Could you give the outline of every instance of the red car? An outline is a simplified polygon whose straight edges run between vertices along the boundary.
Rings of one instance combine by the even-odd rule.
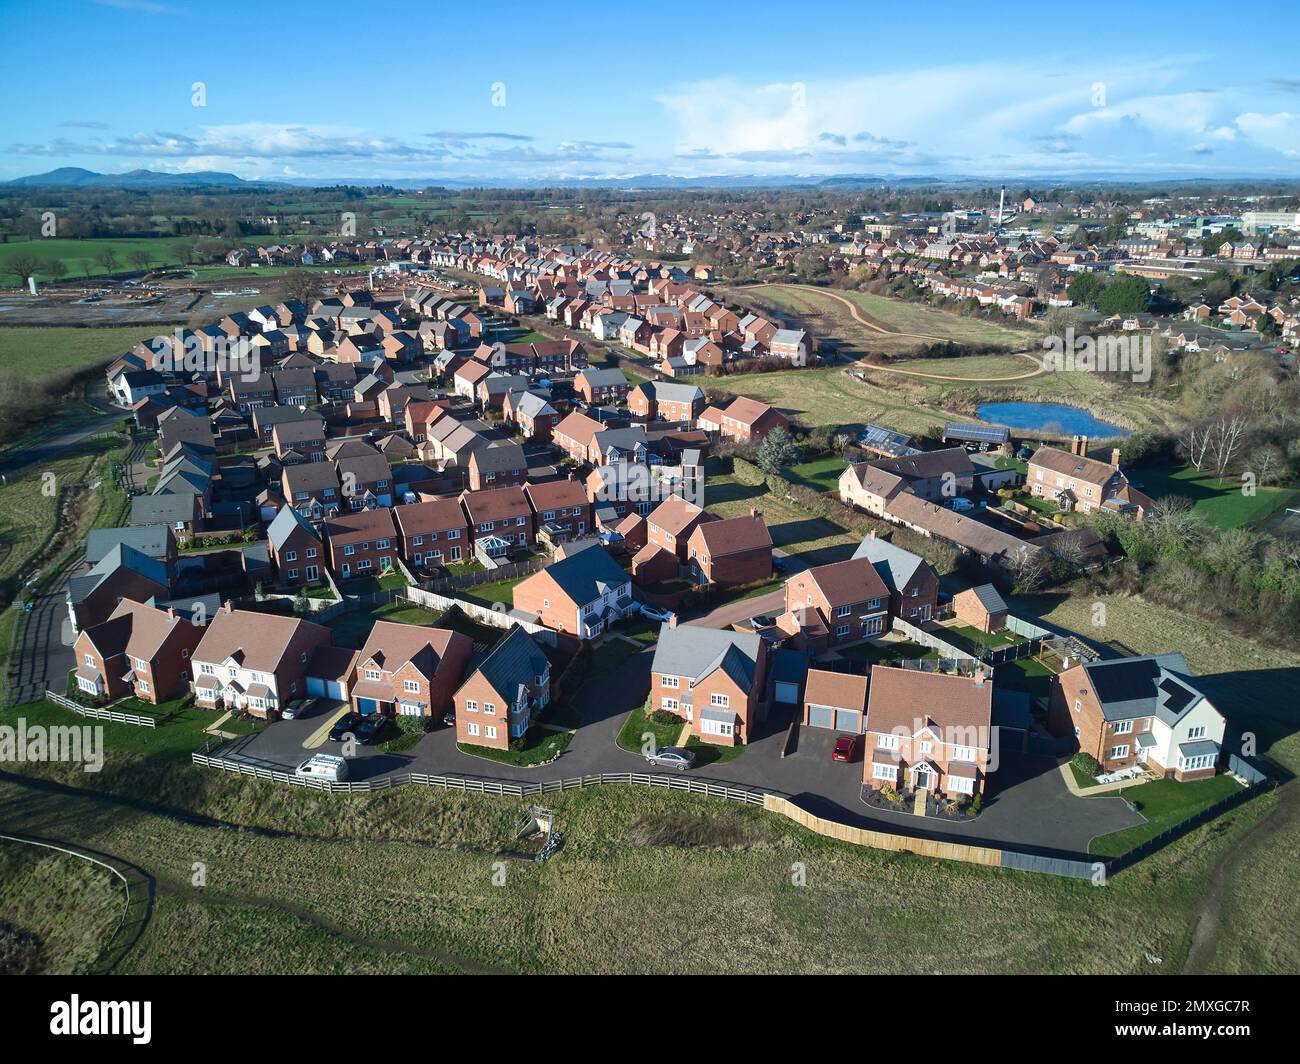
[[[839,735],[836,740],[832,755],[833,761],[851,762],[855,759],[857,750],[858,737],[853,735]]]

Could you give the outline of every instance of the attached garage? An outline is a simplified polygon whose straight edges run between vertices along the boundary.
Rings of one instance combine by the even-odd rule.
[[[797,651],[782,649],[774,652],[772,671],[772,695],[775,702],[796,706],[800,704],[800,694],[807,669],[807,662],[805,657]]]
[[[806,722],[809,726],[830,729],[835,726],[834,721],[835,712],[832,707],[808,704],[807,709]]]
[[[837,709],[835,713],[835,727],[837,731],[857,734],[862,732],[861,721],[861,714],[853,710],[843,709]]]
[[[306,690],[309,697],[326,698],[345,702],[349,696],[349,686],[354,672],[356,652],[344,648],[329,646],[320,646],[314,651],[306,669]]]
[[[355,699],[358,712],[363,715],[371,715],[379,711],[379,706],[378,700],[373,698],[359,698]]]
[[[309,696],[319,698],[328,698],[341,701],[346,699],[346,688],[343,682],[336,680],[330,680],[319,677],[307,677],[307,692]]]

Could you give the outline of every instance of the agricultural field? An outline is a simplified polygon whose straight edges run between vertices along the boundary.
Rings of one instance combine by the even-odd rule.
[[[105,366],[145,337],[151,335],[146,325],[96,327],[46,327],[24,326],[0,327],[0,375],[14,379],[38,379],[67,371],[77,371],[98,366]]]

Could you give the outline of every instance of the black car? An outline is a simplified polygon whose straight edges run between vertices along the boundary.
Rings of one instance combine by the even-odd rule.
[[[379,741],[387,727],[388,722],[387,717],[380,713],[376,713],[361,718],[359,723],[354,730],[357,740],[364,745],[371,745]]]
[[[355,712],[345,713],[332,727],[329,734],[330,741],[342,741],[347,734],[351,733],[355,734],[358,726],[363,719],[359,713]]]
[[[454,709],[449,709],[444,714],[442,718],[442,723],[446,726],[454,726],[455,722],[455,713]]]

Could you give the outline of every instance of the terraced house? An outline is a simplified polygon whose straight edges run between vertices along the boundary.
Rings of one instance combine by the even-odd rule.
[[[412,567],[420,569],[461,562],[472,548],[469,536],[468,520],[459,500],[455,498],[441,498],[394,507],[393,514],[398,533],[401,554]]]
[[[339,580],[346,580],[354,577],[379,576],[396,569],[398,556],[397,535],[391,511],[388,507],[348,514],[340,514],[325,519],[322,526],[329,566]]]
[[[463,677],[473,652],[473,641],[461,633],[443,629],[378,620],[373,627],[356,661],[356,679],[349,687],[354,708],[364,716],[378,712],[383,714],[439,718],[452,707],[453,693]]]
[[[766,681],[768,649],[757,634],[713,629],[678,623],[674,620],[662,625],[651,668],[651,689],[648,709],[652,712],[661,710],[675,714],[691,725],[691,731],[703,741],[719,745],[739,745],[749,741]]]
[[[332,644],[330,630],[302,619],[234,609],[228,601],[210,622],[191,656],[194,668],[193,689],[198,704],[204,708],[241,710],[263,719],[279,711],[284,705],[306,693],[306,672],[313,653],[319,647]]]

